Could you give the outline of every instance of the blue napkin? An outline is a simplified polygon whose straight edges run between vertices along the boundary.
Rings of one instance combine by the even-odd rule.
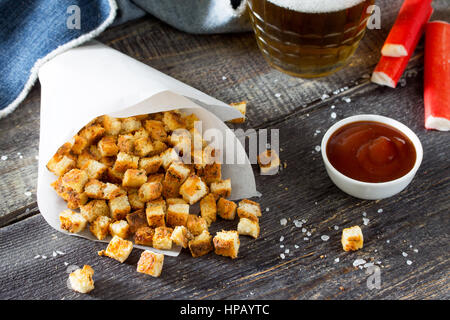
[[[0,0],[0,118],[4,117],[15,109],[26,96],[36,80],[39,67],[57,54],[90,40],[99,34],[106,28],[112,24],[116,25],[143,16],[148,13],[153,15],[182,31],[201,34],[246,31],[251,30],[245,14],[245,0],[111,0]]]

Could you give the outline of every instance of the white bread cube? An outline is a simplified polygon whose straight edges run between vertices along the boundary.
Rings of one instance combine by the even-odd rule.
[[[100,256],[106,256],[116,260],[122,263],[127,259],[131,252],[133,248],[133,244],[131,241],[125,240],[117,236],[114,236],[109,243],[106,249],[98,252],[99,257]]]
[[[78,135],[75,135],[72,140],[72,145],[71,152],[78,155],[82,153],[88,145],[88,141],[85,138]]]
[[[196,175],[192,175],[186,179],[186,180],[181,186],[179,191],[185,201],[192,205],[197,202],[202,198],[208,193],[208,188],[206,184],[201,180],[201,178]]]
[[[157,249],[164,250],[169,250],[172,248],[172,244],[171,235],[173,230],[172,228],[164,227],[157,227],[156,229],[155,227],[155,232],[153,238],[153,247]]]
[[[106,184],[103,189],[103,198],[107,200],[111,200],[120,196],[123,196],[127,194],[125,190],[124,190],[119,186],[115,184],[111,183],[106,183]]]
[[[197,236],[192,240],[189,241],[188,245],[190,250],[193,257],[199,257],[207,254],[213,250],[212,240],[212,236],[210,235],[208,231],[204,230],[201,234]]]
[[[217,211],[219,216],[223,219],[230,220],[234,220],[235,218],[236,211],[237,205],[233,202],[221,197],[218,201],[217,204]]]
[[[98,149],[102,157],[109,157],[118,155],[119,149],[117,145],[117,140],[115,136],[105,136],[99,141],[98,145]]]
[[[134,144],[134,154],[140,157],[144,157],[148,155],[155,150],[151,141],[148,137],[142,137],[140,138],[135,139]]]
[[[355,251],[360,249],[363,248],[363,236],[361,228],[358,226],[352,226],[354,227],[344,229],[343,228],[341,241],[342,245],[344,251]]]
[[[130,133],[139,130],[141,127],[141,122],[134,117],[129,117],[122,119],[121,133]]]
[[[64,187],[79,193],[83,192],[85,184],[86,184],[88,180],[89,180],[88,175],[84,170],[76,169],[71,169],[71,170],[64,174],[62,178],[62,184]]]
[[[80,213],[78,213],[69,209],[62,211],[59,216],[60,223],[61,229],[65,230],[72,233],[78,233],[85,229],[87,222],[86,218]]]
[[[112,219],[106,216],[99,216],[90,224],[89,228],[91,232],[97,239],[101,240],[105,239],[109,232],[109,226],[112,220]]]
[[[234,231],[225,231],[217,232],[215,237],[213,239],[214,246],[216,254],[229,257],[233,259],[237,258],[239,249],[240,243],[238,232],[233,230]]]
[[[212,182],[210,186],[211,190],[211,193],[213,193],[218,196],[226,198],[230,196],[231,192],[231,179],[225,179],[227,180],[222,180],[218,182]]]
[[[277,173],[279,169],[280,164],[280,160],[277,154],[274,150],[265,150],[265,151],[261,153],[258,157],[258,163],[260,167],[260,171],[262,175],[272,175]]]
[[[127,214],[131,212],[131,207],[129,203],[127,195],[123,195],[109,200],[110,216],[115,220],[121,220],[125,218]]]
[[[75,271],[69,274],[69,279],[70,287],[75,291],[82,293],[88,293],[94,289],[94,283],[93,279],[94,271],[90,265],[84,265],[82,269],[75,270]]]
[[[147,176],[145,170],[135,169],[127,169],[125,173],[123,178],[122,185],[123,187],[127,187],[138,188],[147,181]]]
[[[100,179],[106,171],[108,168],[107,166],[100,162],[95,160],[88,160],[84,165],[82,168],[87,173],[89,178],[92,179]]]
[[[165,126],[171,131],[173,131],[180,128],[185,128],[186,124],[182,117],[182,116],[179,112],[175,111],[168,111],[163,113],[163,118],[162,120]]]
[[[165,214],[164,207],[161,205],[147,205],[146,212],[147,222],[149,226],[154,228],[159,227],[164,227],[165,225]]]
[[[91,179],[85,184],[84,189],[84,191],[89,198],[96,199],[103,199],[104,197],[103,189],[106,187],[106,184],[96,179]]]
[[[200,201],[200,207],[201,215],[207,223],[208,226],[210,226],[212,222],[216,222],[217,210],[216,199],[214,194],[211,193],[206,196]]]
[[[258,217],[262,216],[261,215],[261,212],[260,205],[256,202],[247,199],[243,199],[243,200],[239,202],[239,206],[237,209],[238,216],[241,218],[246,218],[251,220],[258,221]]]
[[[188,217],[186,226],[190,233],[191,233],[195,236],[200,235],[204,230],[208,231],[208,225],[206,221],[203,217],[195,215],[196,214],[190,214]]]
[[[70,170],[76,167],[76,161],[71,158],[65,155],[61,157],[61,158],[57,157],[52,158],[47,165],[47,168],[58,176],[62,176],[63,175]],[[58,158],[58,160],[54,160],[54,158]]]
[[[252,220],[245,218],[241,218],[239,221],[238,225],[237,230],[240,235],[247,235],[252,237],[256,239],[259,235],[260,231],[260,229],[258,221]]]
[[[190,240],[194,237],[193,236],[185,226],[176,226],[173,231],[171,235],[171,240],[177,245],[179,245],[183,247],[183,248],[187,248],[189,240]]]
[[[105,130],[105,133],[109,135],[118,135],[121,130],[121,121],[118,119],[104,115],[102,121],[103,119],[103,126]]]
[[[142,253],[137,265],[137,272],[144,273],[150,275],[154,277],[159,277],[162,271],[163,266],[164,256],[163,254],[155,253],[147,250]]]
[[[129,235],[130,226],[129,225],[126,220],[119,220],[114,222],[109,225],[109,229],[111,236],[117,236],[123,239],[126,239]]]
[[[161,166],[162,164],[162,158],[158,155],[152,157],[142,158],[139,161],[139,169],[145,170],[147,174],[152,174],[157,172]]]
[[[139,199],[143,202],[147,202],[150,201],[155,200],[161,197],[162,192],[163,188],[162,184],[159,182],[148,182],[143,184],[142,184],[138,192]]]
[[[131,213],[126,216],[126,219],[130,227],[130,231],[131,233],[135,233],[139,228],[148,226],[145,212],[143,209],[139,209]]]
[[[160,156],[162,160],[162,166],[165,170],[174,162],[181,162],[181,159],[176,151],[172,148],[169,148],[162,152]]]
[[[134,238],[135,244],[143,245],[148,246],[153,246],[153,237],[155,233],[155,229],[151,228],[147,226],[143,226],[145,227],[140,227],[135,233]]]
[[[105,131],[105,129],[99,124],[90,124],[86,126],[81,130],[80,129],[79,135],[87,140],[89,145],[90,145],[96,142],[104,135]]]
[[[90,201],[84,205],[80,206],[80,212],[85,218],[89,223],[93,222],[97,217],[102,216],[110,216],[110,211],[108,206],[105,200],[92,200]]]
[[[180,198],[167,198],[166,201],[167,205],[178,204],[187,204],[187,203],[184,199]]]
[[[117,144],[119,151],[129,155],[132,155],[134,151],[134,145],[135,137],[131,134],[122,134],[124,135],[119,135],[117,140]]]
[[[171,227],[180,226],[186,226],[189,214],[189,205],[187,204],[173,204],[168,206],[167,211],[167,215],[166,219],[167,221],[167,225]]]
[[[138,156],[134,156],[127,153],[121,151],[121,152],[118,153],[115,164],[114,165],[113,170],[120,172],[124,172],[128,169],[137,169],[138,167],[139,158]]]
[[[149,132],[150,136],[153,141],[166,141],[167,137],[167,134],[164,128],[164,124],[160,121],[156,120],[146,120],[145,122],[144,120],[144,125],[145,129]]]
[[[134,210],[143,209],[145,208],[145,202],[141,201],[141,200],[138,193],[139,189],[133,188],[132,188],[128,190],[128,199],[132,209]]]

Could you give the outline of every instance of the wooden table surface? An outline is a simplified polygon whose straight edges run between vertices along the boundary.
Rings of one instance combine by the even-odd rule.
[[[259,200],[263,209],[260,238],[255,240],[242,236],[238,259],[233,260],[213,254],[195,259],[185,250],[176,258],[166,257],[162,277],[154,278],[136,272],[136,266],[141,250],[135,249],[124,264],[96,255],[106,245],[62,234],[50,227],[39,213],[36,201],[37,161],[39,134],[40,87],[38,83],[18,109],[0,122],[0,158],[0,171],[0,299],[336,299],[448,299],[450,295],[449,266],[450,261],[449,214],[450,202],[449,133],[424,130],[423,124],[423,45],[419,45],[398,88],[392,89],[371,84],[369,77],[379,58],[381,45],[394,21],[401,1],[378,1],[382,16],[382,29],[368,31],[354,57],[346,68],[331,76],[316,80],[307,80],[290,77],[270,68],[258,51],[252,33],[199,36],[182,33],[149,16],[105,31],[98,40],[227,103],[248,100],[248,121],[241,128],[280,129],[281,160],[287,166],[275,176],[260,176],[256,166],[254,170],[258,189],[263,195]],[[363,201],[348,196],[335,187],[326,174],[320,155],[315,149],[327,128],[340,119],[363,112],[388,116],[401,121],[417,133],[424,147],[423,163],[411,185],[398,195],[381,201]],[[95,270],[95,290],[87,296],[67,289],[67,265],[90,264]],[[363,230],[365,241],[363,250],[352,253],[343,252],[340,243],[342,228],[360,224]],[[366,268],[354,268],[353,261],[363,259],[380,267],[381,288],[370,290],[367,286]],[[432,19],[444,19],[450,17],[450,9],[447,0],[434,1],[435,12]],[[294,225],[294,220],[304,220],[309,237]],[[65,255],[52,256],[55,250],[63,251]],[[35,255],[46,255],[47,259],[34,259]],[[329,235],[329,241],[322,241],[321,235]],[[288,219],[286,226],[279,223],[282,218]],[[368,220],[363,224],[363,213]]]

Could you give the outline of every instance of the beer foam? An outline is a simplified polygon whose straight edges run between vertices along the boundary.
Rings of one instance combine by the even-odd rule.
[[[291,10],[299,12],[310,13],[321,13],[334,12],[350,8],[359,4],[366,0],[266,0],[278,6]]]

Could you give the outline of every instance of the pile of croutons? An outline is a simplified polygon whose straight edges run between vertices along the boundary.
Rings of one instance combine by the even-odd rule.
[[[47,164],[47,168],[59,177],[51,186],[67,203],[69,209],[60,213],[61,228],[73,233],[81,232],[89,225],[89,230],[100,241],[111,235],[112,239],[106,250],[98,253],[122,262],[126,260],[134,245],[126,239],[133,237],[134,243],[163,250],[170,250],[174,244],[189,249],[193,257],[205,255],[214,249],[216,254],[236,258],[240,244],[239,235],[259,236],[259,218],[262,212],[258,203],[245,199],[237,204],[227,199],[231,193],[231,179],[222,180],[221,165],[216,157],[219,151],[209,146],[194,124],[198,119],[195,114],[185,115],[177,111],[141,115],[119,119],[104,115],[96,118],[78,132],[71,141],[64,144]],[[138,271],[158,276],[161,270],[153,270],[162,266],[161,256],[145,251],[139,263]],[[217,232],[213,239],[207,228],[216,220],[217,215],[223,219],[235,220],[236,211],[240,219],[237,230]],[[199,201],[200,215],[190,213],[190,207]],[[188,164],[185,157],[187,150],[191,151]]]

